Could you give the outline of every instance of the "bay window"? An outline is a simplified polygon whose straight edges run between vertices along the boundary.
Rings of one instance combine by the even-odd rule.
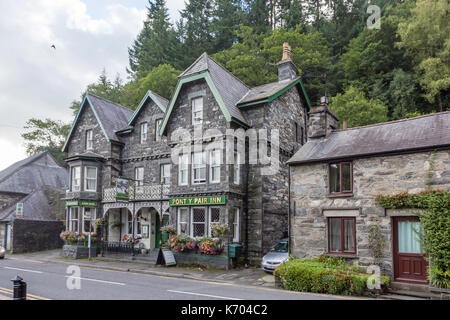
[[[212,231],[212,226],[215,224],[220,222],[220,208],[218,207],[209,207],[209,217],[208,222],[209,226],[208,231],[209,229],[208,235],[211,236],[216,236],[218,235],[214,235]]]
[[[71,190],[74,191],[80,191],[81,181],[81,167],[79,166],[75,166],[77,167],[72,167],[71,182]]]
[[[332,218],[328,218],[328,235],[329,253],[356,254],[356,219],[353,217],[334,217]]]
[[[83,233],[95,232],[95,226],[94,222],[96,218],[96,208],[89,207],[85,207],[84,209],[83,220]]]
[[[78,232],[79,214],[79,207],[70,207],[69,212],[69,231],[73,231]]]
[[[85,191],[97,192],[97,168],[95,167],[85,167],[84,180],[84,185]]]
[[[188,226],[189,222],[189,209],[187,208],[178,208],[177,227],[177,233],[180,234],[189,234]]]

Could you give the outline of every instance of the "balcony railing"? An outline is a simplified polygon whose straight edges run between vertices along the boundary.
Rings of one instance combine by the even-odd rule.
[[[170,185],[146,185],[142,186],[135,186],[137,187],[129,186],[129,200],[140,200],[144,201],[151,200],[160,200],[167,197],[170,190]],[[107,188],[103,189],[103,202],[116,202],[116,187],[111,188]]]

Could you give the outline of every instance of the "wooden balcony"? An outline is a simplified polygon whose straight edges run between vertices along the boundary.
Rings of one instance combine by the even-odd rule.
[[[133,186],[129,188],[129,194],[130,192],[129,200],[134,201],[139,201],[160,200],[168,198],[168,194],[170,190],[170,185],[145,185],[143,186],[139,186],[133,187]],[[111,188],[103,188],[103,195],[102,202],[116,202],[116,188],[115,187]]]

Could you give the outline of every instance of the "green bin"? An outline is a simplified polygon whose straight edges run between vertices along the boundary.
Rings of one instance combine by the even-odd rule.
[[[162,233],[162,236],[161,239],[163,245],[169,238],[169,234],[167,233]]]
[[[237,258],[241,255],[242,251],[242,245],[240,244],[229,244],[228,247],[228,256],[231,258]]]

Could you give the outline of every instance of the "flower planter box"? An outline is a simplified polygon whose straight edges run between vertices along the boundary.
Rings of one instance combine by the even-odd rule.
[[[72,258],[73,259],[77,259],[88,258],[89,256],[89,249],[87,246],[71,245],[64,245],[62,249],[62,251],[61,255],[64,257]],[[98,252],[98,247],[94,246],[90,248],[91,252],[91,257],[96,257]]]
[[[227,256],[223,255],[210,255],[202,254],[187,252],[173,252],[177,264],[182,265],[189,265],[196,264],[203,265],[207,267],[212,267],[212,268],[228,270],[229,268],[229,260]]]

